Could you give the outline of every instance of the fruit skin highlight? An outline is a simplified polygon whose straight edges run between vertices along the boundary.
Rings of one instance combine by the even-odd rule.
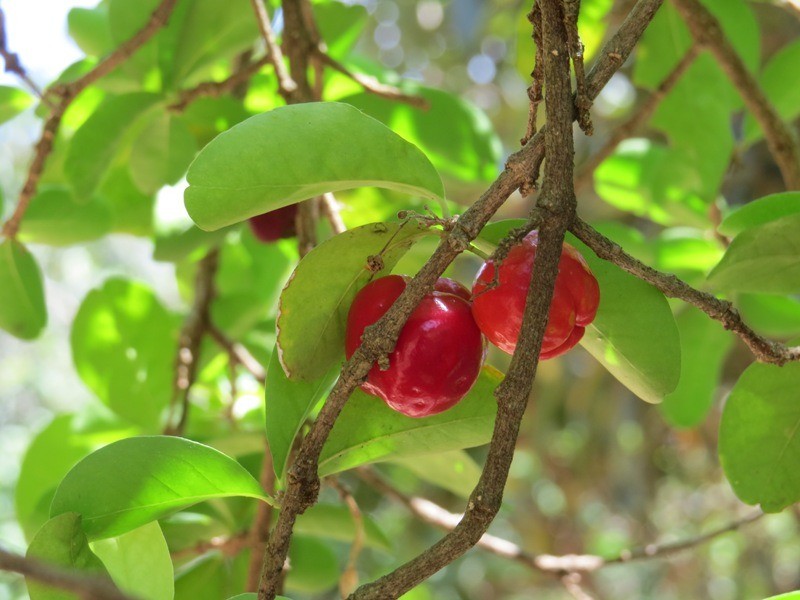
[[[521,326],[527,294],[538,244],[538,232],[533,231],[511,249],[499,268],[499,284],[492,288],[495,272],[495,265],[492,259],[486,261],[477,274],[473,289],[472,313],[483,334],[497,347],[511,355],[515,350]],[[540,355],[540,359],[549,359],[563,354],[575,346],[583,336],[585,329],[595,318],[600,298],[599,286],[586,261],[574,247],[564,243],[558,267],[558,273]]]
[[[288,238],[295,237],[296,233],[296,229],[295,222],[298,209],[298,204],[292,204],[287,206],[252,217],[248,221],[251,230],[257,239],[266,243],[271,243],[283,238]]]
[[[366,392],[382,399],[393,409],[410,417],[424,417],[439,413],[455,405],[466,395],[478,377],[484,356],[485,344],[481,333],[472,316],[468,299],[469,291],[455,281],[442,278],[438,281],[433,291],[425,296],[404,325],[394,350],[388,357],[389,368],[383,371],[376,362],[361,387]],[[346,357],[350,358],[361,343],[361,338],[365,328],[374,323],[384,314],[405,289],[409,278],[396,274],[373,280],[358,292],[350,308],[347,320],[345,347]]]

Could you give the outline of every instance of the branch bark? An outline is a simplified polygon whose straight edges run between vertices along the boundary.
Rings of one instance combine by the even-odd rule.
[[[706,7],[697,0],[673,0],[675,6],[688,27],[695,41],[711,52],[736,88],[750,111],[761,127],[770,150],[780,170],[787,189],[792,190],[800,189],[800,147],[797,139],[789,125],[785,123],[764,93],[756,79],[746,66],[724,33],[719,22]]]
[[[277,592],[281,571],[287,554],[296,517],[315,503],[319,492],[317,465],[322,448],[335,421],[353,390],[362,382],[377,359],[390,353],[408,316],[456,256],[466,249],[497,210],[514,191],[527,180],[543,160],[545,135],[541,129],[520,151],[510,157],[504,170],[484,193],[458,220],[452,230],[446,233],[434,254],[407,286],[399,298],[381,319],[365,331],[362,344],[343,368],[340,376],[299,450],[297,458],[287,473],[287,486],[279,516],[270,538],[264,562],[258,596],[260,600],[272,600]],[[626,59],[664,0],[639,0],[615,35],[609,40],[587,77],[587,93],[592,100]]]
[[[43,95],[42,91],[36,83],[30,78],[19,57],[19,55],[11,51],[8,47],[7,36],[5,24],[5,14],[0,6],[0,54],[4,61],[4,71],[15,74],[19,79],[23,81],[36,96],[41,99]]]
[[[0,549],[0,570],[17,573],[29,579],[73,593],[78,597],[84,600],[135,600],[131,597],[119,590],[110,580],[88,575],[80,575],[73,571],[37,560],[19,555]]]

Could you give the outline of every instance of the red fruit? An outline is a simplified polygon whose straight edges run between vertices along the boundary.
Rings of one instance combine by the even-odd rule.
[[[297,204],[293,204],[250,218],[248,221],[253,234],[260,240],[267,243],[276,241],[282,238],[287,238],[294,237],[296,233],[295,220],[298,208]]]
[[[473,299],[472,312],[481,330],[492,343],[510,355],[514,352],[521,326],[525,304],[538,242],[538,233],[534,231],[524,238],[521,243],[513,247],[499,268],[499,282],[496,288],[490,289],[495,275],[494,261],[489,260],[480,268],[473,287]],[[586,327],[595,317],[599,303],[599,287],[585,260],[575,248],[565,243],[558,267],[558,273],[541,351],[540,358],[546,359],[561,355],[576,345],[582,337]]]
[[[471,292],[466,287],[456,280],[449,278],[439,278],[434,286],[435,291],[452,294],[462,298],[468,302],[471,302]]]
[[[363,390],[382,399],[392,408],[410,417],[423,417],[439,413],[453,406],[465,396],[477,379],[484,356],[484,343],[481,333],[472,316],[470,305],[461,294],[450,293],[455,287],[446,280],[440,279],[436,289],[424,297],[402,329],[394,351],[388,356],[389,368],[382,371],[378,364],[374,364],[362,386]],[[346,333],[346,355],[348,360],[360,344],[364,328],[378,321],[405,289],[407,279],[398,275],[390,275],[372,281],[358,292],[349,310]]]

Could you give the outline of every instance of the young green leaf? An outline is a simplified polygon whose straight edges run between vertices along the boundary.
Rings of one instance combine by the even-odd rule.
[[[41,272],[32,254],[20,243],[12,239],[7,239],[0,244],[0,328],[21,339],[30,340],[39,336],[47,322],[47,316]]]
[[[95,110],[82,126],[76,131],[69,144],[64,165],[64,172],[75,193],[77,201],[88,201],[103,179],[126,135],[139,116],[159,100],[159,95],[138,92],[109,98]]]
[[[146,194],[153,194],[163,186],[175,184],[180,180],[197,152],[197,144],[182,117],[163,112],[155,117],[142,131],[132,147],[129,165],[132,179],[138,188]]]
[[[294,531],[301,534],[347,542],[352,542],[356,533],[356,529],[351,512],[346,506],[330,504],[318,503],[297,517]],[[365,537],[364,541],[367,546],[388,551],[392,546],[391,542],[375,521],[368,515],[362,515]]]
[[[481,471],[477,463],[464,450],[454,450],[446,452],[439,452],[421,457],[399,457],[388,460],[394,464],[406,468],[423,480],[444,489],[465,499],[469,497],[478,481]]]
[[[171,600],[174,596],[173,567],[168,547],[158,523],[152,522],[116,537],[95,541],[90,544],[92,550],[100,559],[116,585],[123,591],[137,597],[153,600]]]
[[[722,235],[733,237],[750,228],[765,224],[783,217],[800,213],[800,192],[783,192],[766,196],[750,202],[733,211],[726,216],[717,228]]]
[[[6,86],[0,86],[0,124],[10,120],[31,106],[33,102],[33,97],[22,89],[16,87]]]
[[[347,313],[354,296],[372,277],[387,274],[417,239],[433,233],[413,221],[404,225],[399,223],[376,223],[349,230],[326,241],[303,258],[281,294],[277,323],[279,359],[289,378],[311,381],[320,377],[341,358],[344,352],[344,338]],[[381,255],[384,267],[374,274],[368,266],[368,257]]]
[[[800,501],[800,471],[797,467],[800,462],[800,405],[797,401],[800,387],[800,364],[792,363],[782,367],[754,363],[743,373],[734,387],[725,405],[720,426],[719,445],[720,460],[728,480],[739,498],[749,504],[760,504],[764,512],[775,512]]]
[[[479,109],[460,97],[435,89],[407,85],[407,91],[424,97],[429,103],[430,107],[424,110],[376,96],[365,91],[339,100],[352,105],[378,120],[426,153],[435,167],[445,176],[467,182],[488,182],[496,177],[501,158],[502,145],[486,115]]]
[[[176,351],[178,320],[165,310],[151,289],[142,284],[115,278],[105,282],[103,286],[90,292],[83,301],[73,322],[70,340],[75,366],[84,383],[115,413],[151,432],[160,431],[162,413],[170,401],[173,376],[172,364]]]
[[[319,466],[320,475],[325,476],[372,462],[451,451],[486,444],[490,440],[497,406],[493,393],[503,375],[490,366],[484,366],[474,386],[463,400],[451,409],[433,416],[416,419],[405,416],[391,409],[380,399],[356,390],[345,406],[332,431],[322,451]]]
[[[187,179],[190,185],[185,194],[186,207],[193,220],[203,229],[213,230],[277,208],[327,192],[366,186],[384,187],[437,200],[444,198],[442,184],[437,172],[422,152],[377,121],[345,103],[325,102],[285,106],[250,118],[220,135],[203,149],[189,168]]]
[[[257,481],[235,460],[210,447],[182,438],[167,436],[144,436],[120,440],[102,448],[86,457],[70,470],[57,489],[51,508],[51,516],[73,511],[83,516],[83,528],[90,539],[100,539],[120,535],[183,508],[211,498],[242,496],[268,501]],[[91,489],[93,493],[87,494],[86,489]]]
[[[273,467],[278,479],[282,481],[293,442],[298,432],[316,403],[330,388],[339,375],[339,366],[335,365],[319,378],[311,381],[290,381],[280,365],[277,347],[273,352],[267,371],[265,389],[266,433],[273,462]]]
[[[102,562],[91,551],[85,534],[82,529],[80,515],[73,513],[64,513],[46,522],[33,538],[26,554],[27,558],[32,558],[89,576],[109,578]],[[47,586],[32,579],[27,579],[27,586],[31,600],[74,600],[75,595],[58,588]]]
[[[676,427],[694,427],[702,422],[711,408],[724,360],[733,342],[733,335],[723,329],[719,323],[709,318],[706,314],[688,305],[677,318],[681,341],[681,373],[677,388],[665,397],[659,408],[667,421]]]
[[[800,291],[800,213],[784,216],[759,226],[747,228],[735,237],[720,262],[708,276],[708,281],[718,289],[729,291],[781,294],[794,294]]]
[[[23,241],[58,246],[65,246],[95,240],[110,232],[112,223],[111,213],[107,206],[97,198],[93,198],[91,202],[79,204],[75,202],[69,189],[59,186],[57,187],[43,187],[33,199],[21,224],[19,235]]]

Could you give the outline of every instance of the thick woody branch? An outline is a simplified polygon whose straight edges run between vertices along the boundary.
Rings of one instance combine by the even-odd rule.
[[[718,20],[697,0],[673,0],[675,6],[688,27],[695,41],[712,53],[723,70],[734,85],[764,133],[769,148],[780,170],[787,189],[794,190],[800,189],[800,147],[797,139],[788,124],[784,122],[761,88],[755,77],[748,69],[724,33]]]
[[[650,95],[631,117],[614,129],[601,148],[590,156],[581,166],[576,175],[575,182],[576,192],[584,188],[590,181],[595,169],[609,156],[610,156],[621,142],[635,134],[652,116],[660,103],[670,92],[688,69],[692,65],[698,54],[698,47],[693,45],[675,67]]]
[[[301,445],[297,458],[288,473],[288,483],[279,515],[269,542],[259,588],[259,600],[272,600],[276,594],[296,517],[316,502],[319,489],[317,466],[322,448],[335,421],[353,390],[363,381],[375,361],[391,352],[403,325],[413,310],[456,256],[465,250],[506,199],[527,179],[544,155],[544,136],[541,130],[518,152],[509,159],[506,168],[479,199],[460,217],[452,230],[447,232],[439,246],[426,264],[407,286],[396,302],[378,322],[366,330],[361,346],[344,366],[341,374],[316,420]],[[594,98],[630,53],[664,0],[639,0],[620,29],[604,48],[598,61],[587,76],[587,93]]]
[[[90,575],[81,575],[72,570],[68,570],[58,566],[52,565],[30,558],[22,556],[0,549],[0,570],[16,573],[24,576],[29,579],[72,593],[83,600],[133,600],[133,598],[122,592],[109,580]]]
[[[38,184],[45,167],[47,159],[52,150],[64,114],[74,99],[86,88],[118,67],[153,36],[161,27],[165,26],[178,0],[163,0],[150,16],[146,25],[130,39],[121,45],[86,74],[74,81],[54,86],[45,93],[45,99],[55,95],[57,100],[44,124],[42,134],[34,149],[34,155],[14,213],[3,226],[2,232],[6,237],[14,238],[18,232],[20,224],[28,207],[38,188]]]
[[[658,271],[644,264],[628,254],[617,244],[602,235],[584,221],[577,219],[569,229],[599,257],[612,262],[624,270],[656,287],[666,296],[682,300],[694,306],[722,324],[724,328],[733,331],[750,349],[758,361],[778,365],[800,360],[800,346],[790,347],[767,339],[759,335],[743,322],[738,312],[729,301],[719,299],[708,293],[700,291],[690,286],[676,276]]]

